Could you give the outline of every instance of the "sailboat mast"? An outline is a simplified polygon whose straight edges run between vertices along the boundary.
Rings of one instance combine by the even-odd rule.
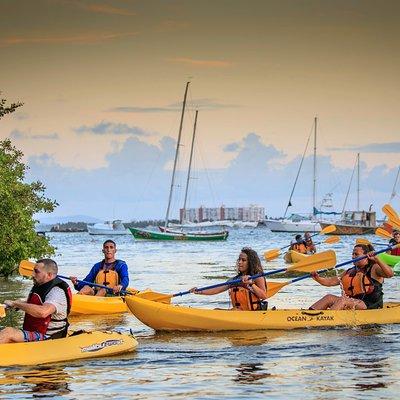
[[[172,175],[169,196],[168,204],[166,214],[164,227],[167,228],[168,224],[170,208],[171,203],[174,184],[176,168],[180,145],[181,139],[185,109],[188,89],[190,82],[187,82],[186,85],[183,102],[182,109],[180,124],[178,137],[176,149]]]
[[[314,149],[313,168],[313,214],[315,217],[316,213],[316,164],[317,136],[317,117],[315,117],[314,120]]]
[[[353,168],[350,181],[346,195],[343,206],[342,211],[342,219],[344,219],[344,215],[347,202],[348,198],[352,183],[353,178],[358,161],[358,157],[356,157],[356,161]]]
[[[389,202],[389,205],[393,199],[396,195],[396,188],[400,172],[400,167],[399,165],[395,181],[393,187],[391,195]]]
[[[360,211],[360,153],[357,153],[357,211]]]
[[[194,146],[195,137],[197,124],[198,110],[196,110],[195,117],[193,132],[191,147],[191,149],[189,163],[187,176],[185,193],[183,209],[183,213],[182,224],[186,219],[186,211],[187,197],[189,185],[191,170]]]

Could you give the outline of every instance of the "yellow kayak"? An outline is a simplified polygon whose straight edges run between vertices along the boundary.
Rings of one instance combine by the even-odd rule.
[[[384,308],[376,310],[342,310],[338,311],[330,310],[312,310],[290,309],[259,311],[242,311],[199,309],[189,307],[158,303],[133,296],[126,296],[126,303],[131,312],[144,324],[156,330],[199,331],[257,330],[281,329],[286,330],[298,328],[319,327],[354,326],[374,324],[385,324],[400,323],[400,303],[385,303]]]
[[[308,257],[308,255],[297,252],[293,250],[289,250],[285,253],[284,258],[285,262],[288,263],[295,263],[304,260],[304,258]]]
[[[16,365],[34,365],[90,358],[103,357],[115,355],[132,351],[136,348],[138,344],[135,338],[129,334],[122,334],[115,332],[105,332],[96,331],[92,332],[83,332],[60,339],[49,340],[37,342],[0,344],[0,367]]]
[[[70,315],[87,315],[94,314],[101,315],[108,314],[123,313],[128,311],[126,304],[123,297],[118,296],[112,297],[104,297],[84,295],[78,294],[74,294],[72,299],[71,310]]]

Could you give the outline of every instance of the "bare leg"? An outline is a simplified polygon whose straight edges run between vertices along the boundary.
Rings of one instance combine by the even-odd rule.
[[[7,343],[9,343],[24,342],[24,338],[23,334],[21,330],[10,327],[7,327],[0,331],[0,344]]]
[[[326,295],[322,298],[313,304],[310,308],[310,309],[319,310],[325,310],[331,307],[336,301],[340,299],[340,297],[333,295],[329,294],[327,295]]]
[[[94,296],[95,294],[94,290],[89,286],[85,285],[87,286],[84,286],[79,292],[79,294],[86,295]]]
[[[342,297],[337,299],[337,301],[333,303],[330,309],[335,310],[355,309],[359,310],[363,310],[367,309],[367,308],[364,302],[360,300],[347,297]]]

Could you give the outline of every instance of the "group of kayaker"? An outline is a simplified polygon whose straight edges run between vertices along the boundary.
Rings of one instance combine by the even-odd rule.
[[[32,272],[33,286],[26,301],[16,300],[7,300],[3,303],[10,308],[20,309],[25,312],[25,316],[22,329],[7,327],[0,331],[0,343],[25,342],[30,342],[67,337],[68,317],[71,308],[72,298],[71,290],[66,282],[57,277],[58,271],[57,263],[51,259],[41,259],[36,262]],[[128,287],[129,281],[128,268],[126,262],[115,258],[117,249],[115,241],[108,240],[103,243],[102,251],[104,255],[104,259],[93,266],[84,281],[109,287],[115,295]],[[102,296],[106,296],[107,290],[83,283],[75,277],[69,277],[80,294]]]
[[[316,248],[313,242],[310,232],[305,232],[304,234],[304,238],[299,234],[296,235],[294,240],[292,241],[290,245],[290,249],[302,254],[312,254],[316,253]]]
[[[0,343],[39,341],[67,336],[68,322],[68,315],[71,308],[72,296],[69,285],[57,277],[58,267],[55,261],[50,259],[41,259],[36,262],[32,275],[34,285],[28,296],[27,301],[11,300],[4,301],[7,307],[20,309],[26,313],[22,330],[8,327],[0,331]],[[319,310],[330,309],[334,310],[353,309],[377,309],[383,307],[383,295],[382,286],[384,279],[393,277],[393,270],[389,267],[374,254],[372,245],[356,244],[351,255],[353,259],[365,256],[363,259],[356,261],[352,267],[336,277],[320,277],[317,272],[311,273],[312,279],[324,286],[342,285],[344,295],[340,296],[328,294],[313,304],[310,309]],[[228,284],[215,288],[200,291],[195,287],[190,290],[193,294],[212,295],[228,290],[233,309],[254,311],[267,309],[267,282],[263,276],[252,279],[253,276],[264,272],[256,250],[246,247],[241,250],[236,264],[237,274],[232,280],[241,279],[241,284]],[[128,268],[125,262],[115,258],[117,248],[114,241],[108,240],[103,243],[104,259],[94,265],[85,279],[86,282],[109,287],[115,295],[126,289],[129,283]],[[100,296],[106,296],[107,290],[79,281],[76,277],[69,277],[80,294]],[[307,232],[303,241],[300,234],[296,236],[296,243],[315,250],[311,237]],[[394,231],[392,245],[400,243],[400,232]]]

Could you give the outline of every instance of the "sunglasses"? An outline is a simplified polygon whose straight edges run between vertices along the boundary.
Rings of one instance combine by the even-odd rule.
[[[33,271],[36,275],[37,274],[41,272],[38,268],[34,268]]]

